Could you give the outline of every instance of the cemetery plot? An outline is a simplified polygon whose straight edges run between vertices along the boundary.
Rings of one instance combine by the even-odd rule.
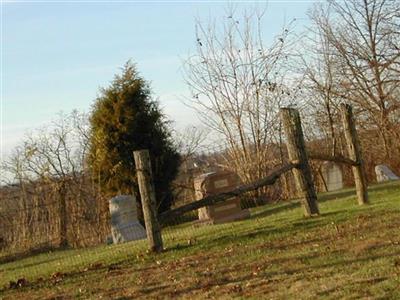
[[[111,299],[115,298],[152,299],[203,299],[207,297],[214,299],[247,298],[297,299],[299,294],[308,299],[360,299],[365,298],[398,299],[400,295],[399,285],[400,263],[399,256],[400,234],[399,230],[400,196],[400,183],[395,181],[370,187],[370,204],[366,206],[355,205],[355,189],[346,189],[319,195],[321,209],[325,212],[320,218],[302,218],[299,202],[288,202],[252,209],[252,218],[242,221],[211,226],[194,227],[188,223],[163,231],[166,251],[160,254],[145,253],[146,243],[141,241],[87,249],[71,250],[42,254],[10,263],[0,265],[0,299],[49,299],[54,298],[75,299]]]

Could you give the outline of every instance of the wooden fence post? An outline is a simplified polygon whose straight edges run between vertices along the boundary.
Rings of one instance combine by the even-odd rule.
[[[133,151],[139,188],[145,224],[146,229],[147,237],[149,244],[150,250],[154,252],[161,252],[163,249],[163,243],[162,239],[160,226],[157,218],[156,205],[155,191],[152,176],[151,163],[149,154],[148,150]]]
[[[282,121],[284,130],[287,140],[287,147],[289,158],[291,162],[300,165],[292,170],[295,180],[298,193],[302,200],[303,207],[305,216],[319,215],[319,211],[317,202],[317,198],[312,178],[311,171],[308,160],[308,156],[305,148],[305,144],[299,112],[293,108],[280,108],[280,114]]]
[[[363,205],[368,203],[368,196],[366,178],[360,143],[357,134],[353,117],[352,106],[347,104],[341,103],[341,113],[348,153],[350,159],[356,162],[356,165],[352,165],[352,169],[354,178],[358,202],[359,205]]]

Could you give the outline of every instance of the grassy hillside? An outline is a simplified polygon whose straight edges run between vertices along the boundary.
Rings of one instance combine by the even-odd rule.
[[[230,298],[313,299],[317,298],[334,299],[342,298],[400,299],[400,181],[369,187],[371,204],[363,207],[358,206],[352,189],[318,195],[322,216],[308,219],[302,217],[302,211],[298,203],[290,202],[253,209],[251,220],[219,225],[197,227],[187,224],[163,230],[166,251],[160,255],[147,254],[145,241],[80,250],[59,251],[32,256],[18,261],[0,265],[0,299],[24,299],[115,298],[125,299],[172,298]],[[19,288],[10,288],[10,282],[21,279]]]

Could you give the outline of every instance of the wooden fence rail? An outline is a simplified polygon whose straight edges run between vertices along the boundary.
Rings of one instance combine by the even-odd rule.
[[[350,159],[343,156],[338,155],[334,156],[329,155],[319,154],[311,152],[309,155],[309,159],[313,160],[328,161],[346,164],[354,166],[358,165],[358,162],[355,161]]]
[[[248,184],[242,185],[236,188],[231,191],[213,195],[208,196],[200,200],[187,204],[175,209],[170,210],[159,215],[158,218],[161,224],[175,217],[181,216],[182,214],[207,206],[221,202],[233,197],[242,195],[247,192],[252,191],[265,186],[274,184],[279,177],[284,173],[289,171],[299,166],[298,164],[289,163],[281,166],[273,171],[267,176],[255,182]]]

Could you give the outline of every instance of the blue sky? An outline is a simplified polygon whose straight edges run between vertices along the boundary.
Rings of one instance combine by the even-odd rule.
[[[220,18],[226,16],[227,2],[202,1],[182,2],[131,2],[127,1],[91,2],[53,2],[2,1],[1,5],[2,45],[2,115],[1,121],[2,129],[1,154],[4,159],[21,139],[26,131],[46,123],[55,118],[57,113],[61,111],[68,112],[74,109],[88,112],[101,86],[106,86],[124,63],[129,59],[136,63],[143,77],[150,82],[155,96],[158,97],[165,112],[179,129],[200,123],[193,112],[181,103],[187,91],[181,72],[182,60],[195,50],[194,26],[196,17],[206,21],[211,17]],[[267,39],[279,31],[284,22],[294,18],[298,19],[297,30],[301,30],[304,24],[307,10],[313,3],[309,1],[268,1],[265,22],[265,33]],[[231,3],[239,10],[254,7],[254,2]],[[265,2],[256,4],[264,8]]]

